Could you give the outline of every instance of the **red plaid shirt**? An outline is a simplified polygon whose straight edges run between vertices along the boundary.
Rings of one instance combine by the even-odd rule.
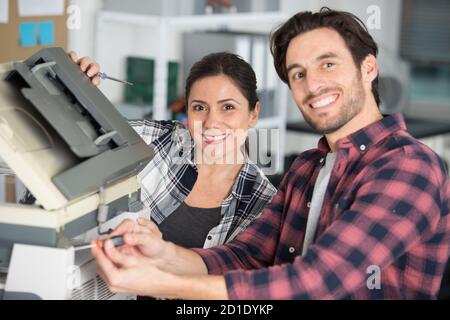
[[[209,249],[195,249],[205,261],[210,274],[224,274],[230,299],[431,299],[436,298],[450,250],[450,186],[448,176],[442,162],[435,153],[412,137],[407,131],[401,114],[395,114],[373,124],[339,141],[337,155],[325,197],[314,242],[309,248],[305,256],[299,256],[303,242],[314,184],[327,154],[330,150],[324,138],[319,142],[318,148],[301,153],[285,176],[278,192],[272,202],[249,228],[228,244]],[[381,271],[379,285],[374,287],[367,284],[376,284],[377,268]]]

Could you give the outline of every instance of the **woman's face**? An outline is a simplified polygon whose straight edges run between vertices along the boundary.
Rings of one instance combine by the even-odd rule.
[[[241,148],[245,141],[248,135],[248,129],[255,126],[258,118],[259,110],[259,102],[252,112],[249,108],[249,102],[236,85],[228,76],[222,75],[204,77],[196,81],[192,86],[189,94],[188,103],[188,124],[189,130],[195,141],[197,151],[202,151],[196,155],[201,155],[203,161],[212,161],[212,163],[219,163],[234,164],[242,160]]]

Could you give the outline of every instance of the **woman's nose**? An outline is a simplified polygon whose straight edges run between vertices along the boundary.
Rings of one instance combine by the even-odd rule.
[[[213,110],[209,111],[205,119],[204,124],[205,128],[213,128],[218,126],[220,122],[221,121],[219,112],[215,111],[216,110]]]

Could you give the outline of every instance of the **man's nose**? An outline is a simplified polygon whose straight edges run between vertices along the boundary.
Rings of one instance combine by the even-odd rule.
[[[325,81],[323,77],[324,76],[322,76],[316,72],[309,71],[306,77],[306,90],[308,93],[313,95],[319,93],[324,87],[325,89]]]

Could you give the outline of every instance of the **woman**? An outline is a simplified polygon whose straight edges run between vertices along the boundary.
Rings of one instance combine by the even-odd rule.
[[[132,126],[155,152],[155,156],[139,175],[141,186],[141,201],[149,209],[151,218],[158,226],[164,239],[188,248],[202,247],[206,248],[225,243],[233,239],[257,217],[271,200],[276,190],[256,165],[245,154],[245,144],[249,129],[255,127],[259,115],[260,107],[256,92],[256,76],[250,65],[236,55],[229,53],[215,53],[204,57],[193,66],[186,81],[185,94],[188,113],[188,124],[186,129],[181,123],[174,121],[150,121],[146,120],[130,121]],[[94,85],[101,83],[98,76],[99,66],[86,57],[79,60],[72,51],[69,55],[91,79]]]

